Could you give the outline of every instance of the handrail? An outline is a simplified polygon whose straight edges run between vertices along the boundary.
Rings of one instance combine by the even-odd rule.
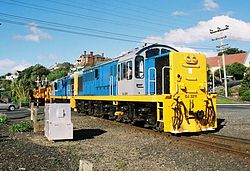
[[[164,81],[165,79],[164,70],[168,68],[169,70],[170,68],[170,66],[164,66],[162,69],[162,94],[164,94],[165,86]]]
[[[156,68],[154,67],[150,67],[148,70],[148,93],[150,96],[150,83],[153,82],[155,86],[154,88],[155,90],[154,89],[154,94],[156,94]],[[151,81],[150,77],[151,79],[150,75],[150,71],[153,70],[154,72],[155,79],[152,79]]]
[[[108,94],[113,95],[113,76],[110,76],[110,93]]]

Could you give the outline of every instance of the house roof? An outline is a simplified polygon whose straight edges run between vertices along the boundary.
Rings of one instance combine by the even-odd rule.
[[[225,55],[225,64],[227,65],[237,62],[243,64],[244,64],[245,60],[247,56],[247,53],[238,53],[240,54],[235,54]],[[211,67],[215,67],[222,66],[222,56],[216,56],[214,57],[207,57],[207,64]]]

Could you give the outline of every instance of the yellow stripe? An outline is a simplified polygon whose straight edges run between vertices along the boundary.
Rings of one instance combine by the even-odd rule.
[[[163,94],[165,95],[145,95],[127,96],[73,96],[51,96],[52,99],[69,99],[74,98],[76,100],[91,100],[112,101],[125,101],[142,102],[162,102],[166,99],[172,98],[171,97],[171,95],[167,94]]]

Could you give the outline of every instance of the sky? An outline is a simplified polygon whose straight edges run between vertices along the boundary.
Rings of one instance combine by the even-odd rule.
[[[173,47],[181,51],[190,52],[205,53],[208,57],[218,54],[216,47],[220,42],[210,40],[214,38],[226,35],[227,37],[223,42],[230,47],[238,48],[246,51],[250,51],[250,1],[246,0],[140,0],[35,0],[0,0],[0,75],[23,69],[36,64],[40,64],[49,67],[56,63],[68,62],[73,63],[85,51],[89,52],[93,50],[94,54],[104,54],[108,57],[116,57],[125,52],[141,46],[147,43],[162,43]],[[224,29],[226,24],[230,27],[222,33],[209,34],[211,28],[214,32],[219,28]]]

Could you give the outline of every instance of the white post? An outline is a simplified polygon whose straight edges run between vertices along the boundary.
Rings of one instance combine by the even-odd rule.
[[[222,57],[223,67],[224,81],[225,96],[226,97],[228,97],[227,86],[227,79],[226,72],[225,59],[225,55],[223,49],[224,51],[223,46],[223,41],[221,38],[221,43]]]
[[[213,76],[212,74],[213,82],[213,94],[215,91],[215,82],[214,75],[214,71],[212,71]]]
[[[91,162],[84,160],[80,160],[79,167],[79,171],[92,171],[93,167],[93,164]]]
[[[34,117],[34,103],[32,102],[30,107],[31,117],[31,121],[33,121]]]
[[[38,108],[34,108],[34,114],[33,118],[34,116],[33,120],[33,124],[34,132],[38,132],[38,127],[37,114],[38,110],[37,112]]]

